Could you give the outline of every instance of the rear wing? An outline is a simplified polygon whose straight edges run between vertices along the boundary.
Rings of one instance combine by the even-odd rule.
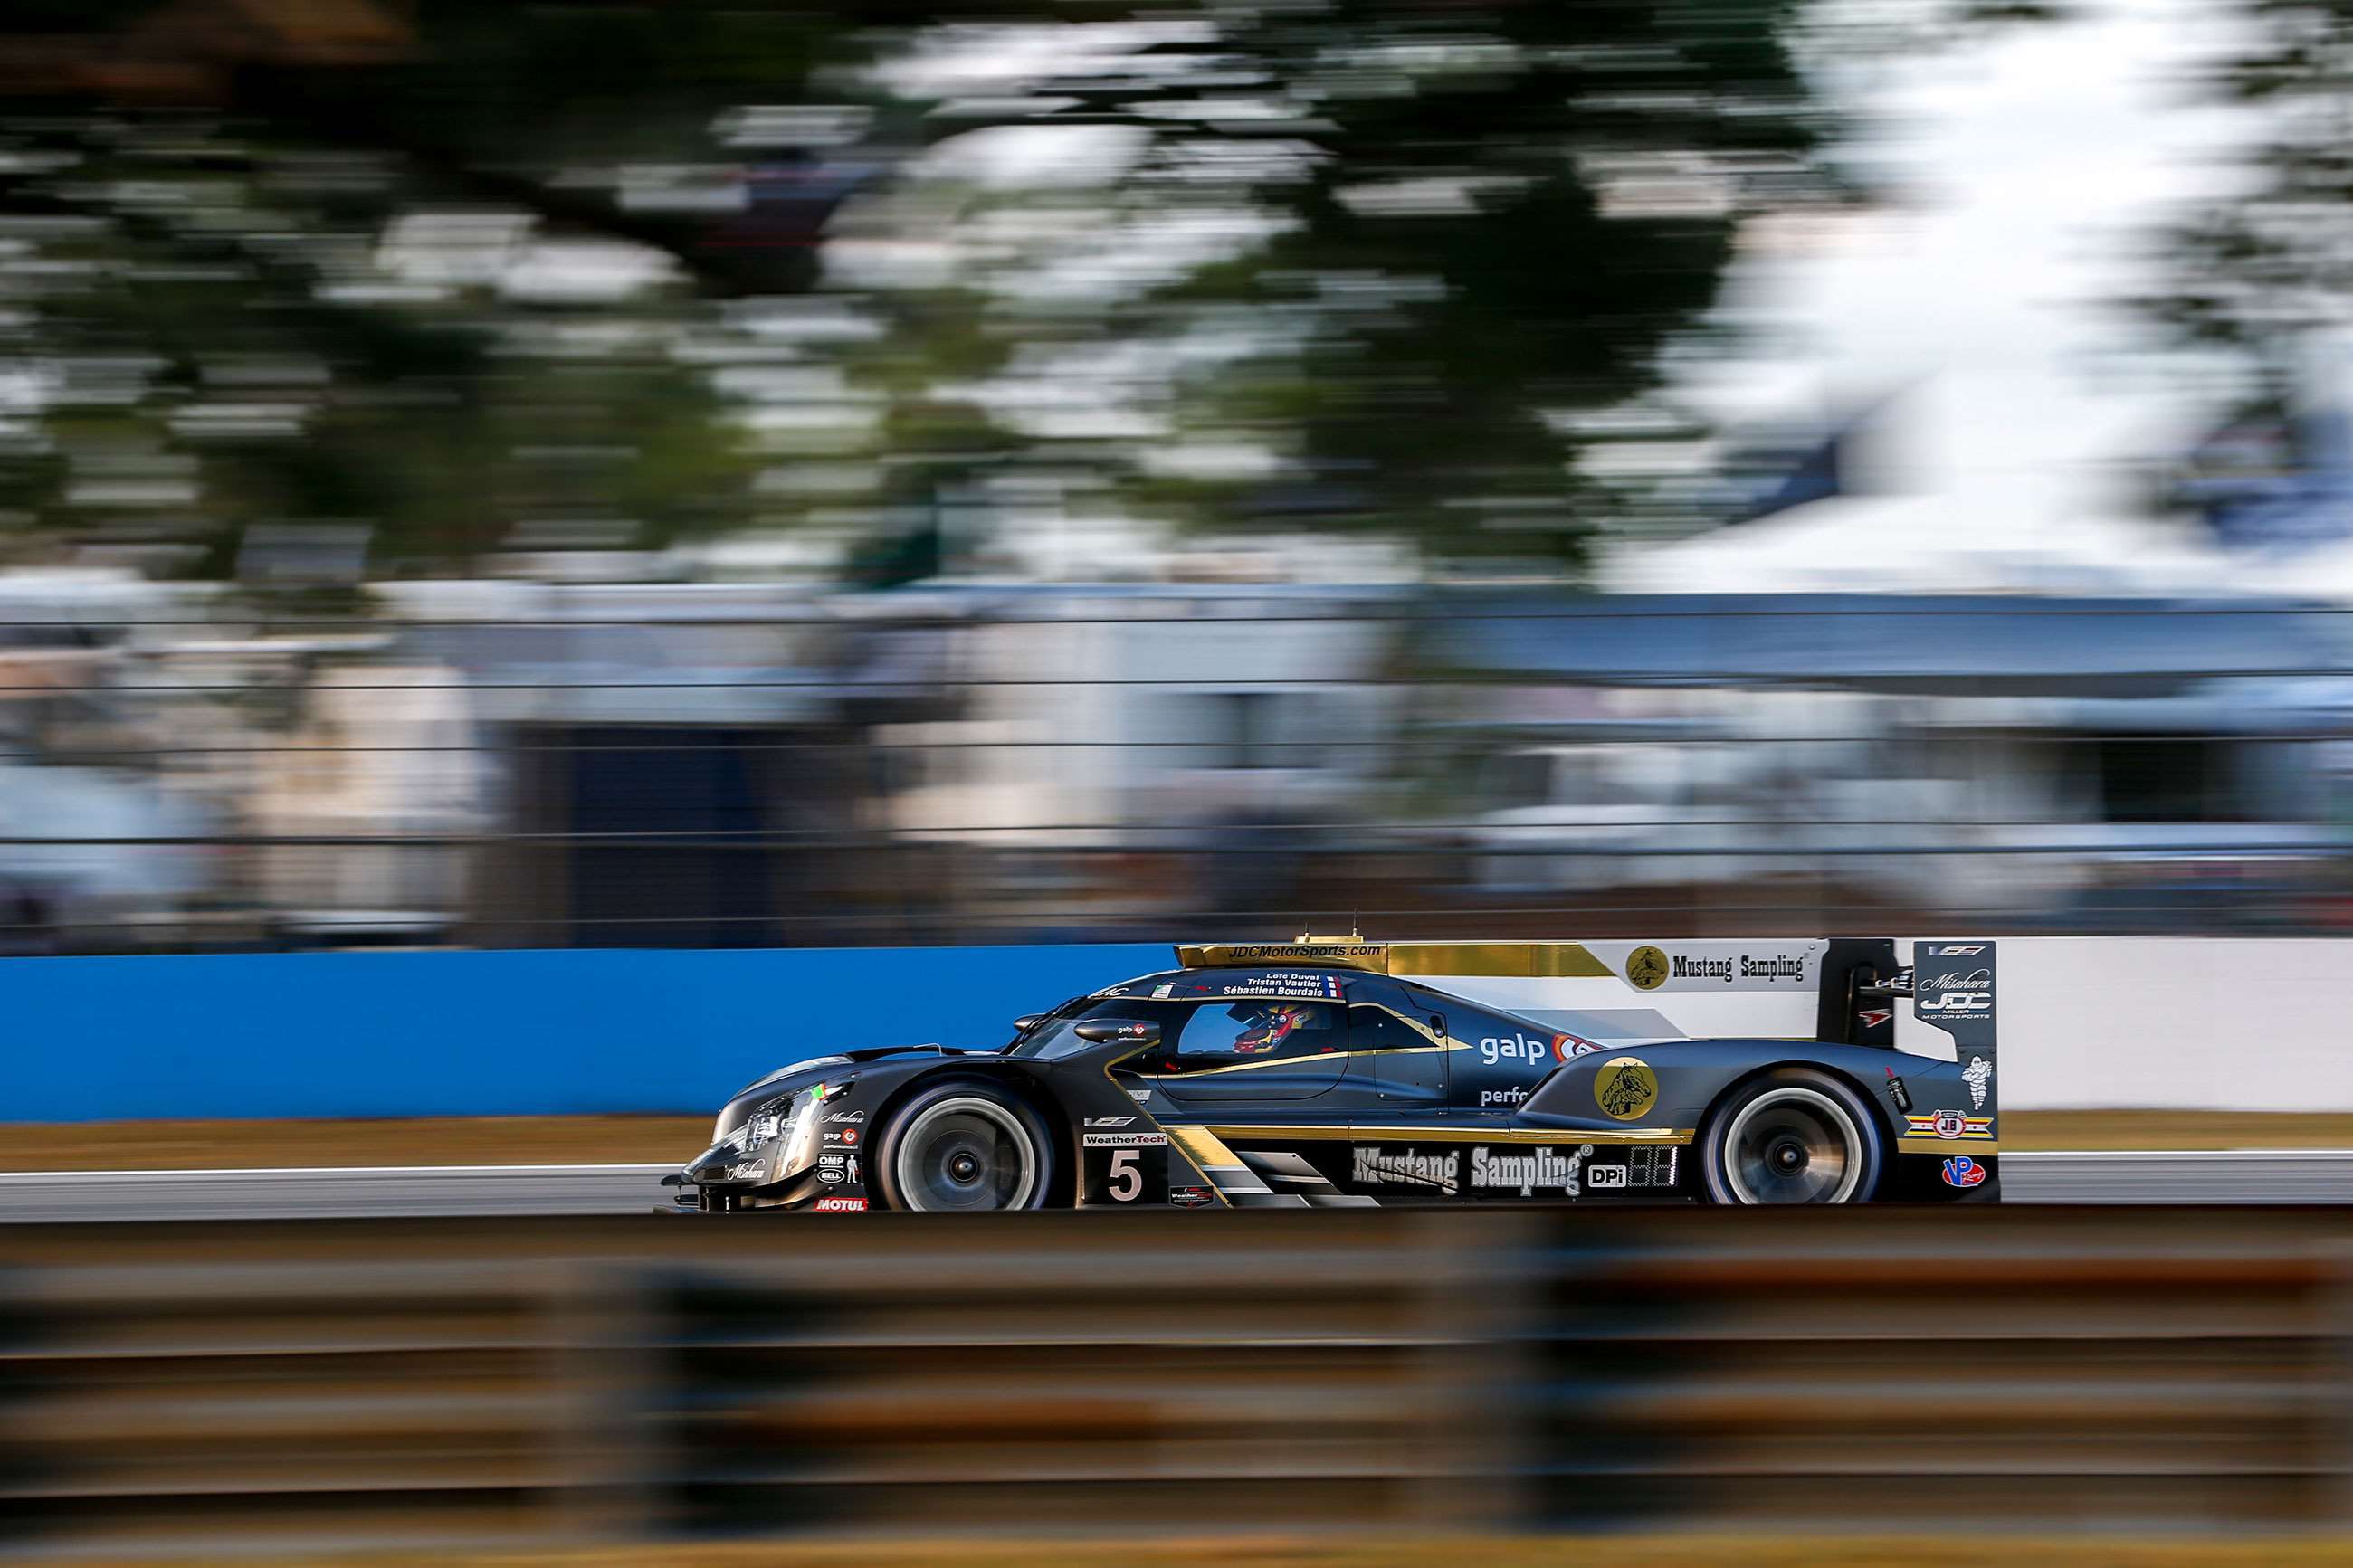
[[[1894,942],[1831,941],[1831,958],[1824,965],[1818,1035],[1822,1040],[1862,1045],[1891,1045],[1894,1009],[1904,998],[1911,998],[1916,1018],[1952,1036],[1957,1051],[1991,1051],[1996,1047],[1996,942],[1917,942],[1913,966],[1894,966]],[[1841,953],[1841,948],[1867,951]]]
[[[1952,1037],[1962,1079],[1971,1102],[1966,1112],[1965,1129],[1982,1124],[1989,1137],[1995,1130],[1998,1005],[1995,942],[1917,942],[1913,976],[1915,1016]],[[1945,1136],[1950,1129],[1939,1126],[1938,1136]]]

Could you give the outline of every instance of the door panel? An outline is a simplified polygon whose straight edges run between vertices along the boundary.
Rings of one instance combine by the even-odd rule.
[[[1438,1115],[1444,1111],[1447,1101],[1451,1052],[1434,1047],[1435,1042],[1386,1008],[1359,1004],[1349,1008],[1349,1067],[1344,1088],[1351,1110],[1368,1114]]]

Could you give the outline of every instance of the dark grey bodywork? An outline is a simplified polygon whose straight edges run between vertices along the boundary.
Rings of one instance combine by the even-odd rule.
[[[871,1162],[909,1098],[944,1081],[968,1082],[1034,1108],[1052,1139],[1051,1169],[1039,1206],[1345,1206],[1406,1203],[1702,1201],[1707,1194],[1697,1167],[1712,1120],[1744,1084],[1787,1068],[1835,1078],[1868,1106],[1883,1156],[1870,1198],[1883,1201],[1990,1201],[1999,1196],[1994,943],[1922,942],[1905,986],[1919,1016],[1955,1037],[1956,1061],[1839,1039],[1704,1038],[1600,1047],[1508,1013],[1383,973],[1299,963],[1178,969],[1120,983],[1042,1014],[996,1051],[917,1047],[834,1053],[785,1068],[733,1097],[717,1121],[714,1145],[672,1179],[685,1206],[708,1212],[760,1209],[862,1210],[881,1205]],[[1867,1005],[1844,973],[1824,978],[1823,1032],[1888,1040],[1885,1005]],[[1235,1037],[1215,1054],[1182,1044],[1197,1014]],[[1072,1030],[1090,1020],[1096,1029],[1134,1023],[1152,1039],[1078,1040]]]

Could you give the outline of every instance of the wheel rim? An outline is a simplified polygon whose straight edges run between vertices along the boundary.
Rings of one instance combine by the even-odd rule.
[[[941,1101],[922,1110],[898,1140],[895,1155],[896,1183],[908,1208],[922,1211],[973,1211],[1027,1207],[1038,1180],[1038,1159],[1030,1136],[1017,1116],[997,1101],[976,1097],[960,1097]]]
[[[1743,1108],[1728,1130],[1724,1145],[1724,1171],[1736,1202],[1752,1205],[1844,1203],[1850,1199],[1862,1176],[1865,1158],[1862,1138],[1849,1113],[1831,1098],[1813,1089],[1789,1087],[1767,1091]]]

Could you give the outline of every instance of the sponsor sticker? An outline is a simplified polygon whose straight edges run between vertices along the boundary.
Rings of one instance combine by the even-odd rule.
[[[1926,1020],[1990,1018],[1994,1010],[1991,971],[1981,967],[1966,974],[1934,974],[1919,984],[1915,1013]]]
[[[1147,1088],[1131,1088],[1127,1091],[1131,1098],[1140,1103],[1148,1101],[1152,1091]]]
[[[1505,1061],[1528,1064],[1549,1063],[1556,1058],[1556,1047],[1553,1042],[1515,1033],[1504,1037],[1487,1037],[1480,1039],[1477,1047],[1483,1063],[1491,1067]]]
[[[1630,1167],[1622,1164],[1588,1165],[1585,1173],[1586,1184],[1594,1190],[1622,1189],[1630,1186]]]
[[[1388,949],[1385,943],[1325,943],[1233,944],[1222,950],[1221,962],[1235,963],[1292,960],[1386,959]]]
[[[1601,1111],[1614,1119],[1627,1121],[1640,1118],[1650,1110],[1658,1099],[1658,1086],[1654,1072],[1647,1063],[1634,1057],[1620,1057],[1604,1065],[1595,1078],[1595,1098]]]
[[[1958,957],[1978,955],[1984,951],[1983,944],[1931,944],[1929,951],[1931,956]]]
[[[1604,1047],[1592,1041],[1564,1032],[1554,1037],[1551,1043],[1552,1054],[1556,1061],[1566,1062],[1578,1057],[1593,1053]]]
[[[1160,983],[1153,988],[1151,994],[1154,999],[1168,999],[1174,991],[1174,983]]]
[[[1393,1151],[1376,1146],[1357,1146],[1353,1149],[1351,1180],[1363,1184],[1401,1184],[1431,1187],[1450,1195],[1457,1192],[1461,1163],[1460,1151],[1431,1154],[1410,1149]]]
[[[823,1142],[828,1144],[855,1145],[860,1140],[860,1134],[856,1128],[850,1127],[834,1131],[828,1131],[823,1133]]]
[[[828,1124],[861,1124],[866,1121],[867,1112],[862,1110],[829,1113],[824,1120]]]
[[[1956,1110],[1939,1110],[1925,1115],[1915,1114],[1906,1116],[1907,1132],[1912,1135],[1931,1136],[1943,1140],[1989,1139],[1993,1137],[1990,1118],[1968,1116]]]
[[[1909,1112],[1912,1108],[1912,1102],[1904,1079],[1896,1074],[1891,1067],[1883,1069],[1885,1075],[1887,1090],[1892,1100],[1899,1111]]]
[[[1594,1145],[1583,1144],[1573,1153],[1560,1154],[1548,1146],[1497,1153],[1483,1146],[1472,1148],[1469,1181],[1473,1189],[1515,1189],[1521,1197],[1533,1197],[1538,1189],[1556,1189],[1570,1199],[1580,1195],[1582,1167],[1594,1152]]]
[[[1994,1070],[1982,1056],[1973,1056],[1960,1075],[1971,1096],[1972,1109],[1981,1109],[1986,1101],[1989,1088]]]
[[[1858,1020],[1864,1027],[1874,1027],[1888,1024],[1894,1018],[1894,1009],[1887,1007],[1873,1007],[1858,1010]]]
[[[818,1199],[811,1206],[817,1212],[865,1212],[868,1208],[868,1200],[863,1197],[843,1196],[825,1196]]]
[[[1090,1131],[1082,1133],[1082,1146],[1089,1148],[1136,1149],[1167,1146],[1168,1136],[1162,1131],[1105,1132]]]
[[[763,1163],[755,1162],[733,1166],[728,1169],[726,1178],[731,1181],[740,1181],[757,1182],[765,1179],[765,1168]]]
[[[1525,1087],[1514,1086],[1507,1089],[1481,1090],[1480,1101],[1481,1107],[1505,1106],[1516,1106],[1527,1099],[1530,1092]]]
[[[1820,955],[1820,942],[1777,945],[1758,949],[1739,942],[1703,942],[1679,945],[1672,951],[1652,943],[1631,948],[1625,960],[1625,977],[1637,990],[1686,990],[1728,986],[1752,990],[1804,990],[1816,981],[1814,962]]]
[[[1943,1160],[1941,1167],[1942,1181],[1948,1186],[1964,1189],[1976,1187],[1983,1183],[1989,1173],[1986,1168],[1969,1157],[1957,1155]]]
[[[1171,1186],[1167,1199],[1172,1205],[1188,1208],[1198,1208],[1211,1205],[1215,1201],[1214,1195],[1208,1187],[1197,1185]]]
[[[1119,1116],[1115,1117],[1086,1117],[1083,1122],[1084,1127],[1090,1129],[1111,1129],[1131,1125],[1138,1119],[1134,1116]]]

